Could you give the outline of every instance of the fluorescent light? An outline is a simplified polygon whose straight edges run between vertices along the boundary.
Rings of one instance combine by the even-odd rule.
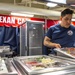
[[[72,19],[72,21],[75,21],[75,19]]]
[[[75,3],[74,5],[69,5],[75,7]]]
[[[49,7],[54,7],[58,5],[54,3],[53,3],[47,3],[46,5]]]
[[[58,3],[61,3],[66,4],[66,0],[47,0],[50,1]]]
[[[11,15],[20,16],[32,17],[35,15],[31,14],[30,14],[18,13],[11,12]]]

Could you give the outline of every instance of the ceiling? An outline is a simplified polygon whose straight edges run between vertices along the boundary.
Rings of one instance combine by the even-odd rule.
[[[48,2],[52,2],[53,1],[45,0],[0,0],[0,14],[10,14],[10,12],[24,12],[32,14],[36,15],[34,16],[37,17],[42,18],[55,19],[59,19],[60,13],[63,9],[68,8],[70,8],[74,10],[74,14],[75,12],[75,7],[74,6],[70,6],[74,4],[75,4],[75,0],[69,0],[65,1],[67,2],[67,4],[57,3],[59,4],[55,7],[50,7],[46,6],[47,1]],[[75,19],[75,14],[74,17]]]

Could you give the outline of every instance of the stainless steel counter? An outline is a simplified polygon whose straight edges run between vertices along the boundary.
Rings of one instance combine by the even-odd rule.
[[[55,59],[55,56],[50,56],[42,55],[39,55],[35,56],[28,56],[14,57],[13,59],[14,63],[20,71],[22,74],[23,75],[54,75],[52,74],[57,75],[74,75],[75,73],[75,62],[73,60],[69,59],[65,58],[67,59],[60,57],[56,57]],[[39,65],[38,64],[38,63],[42,63],[40,64]],[[37,65],[39,66],[36,67],[36,64]],[[52,62],[49,61],[50,59],[51,61]],[[45,61],[44,63],[42,62]],[[29,63],[32,62],[34,63]],[[47,62],[48,61],[50,62]],[[48,63],[50,64],[47,64]]]
[[[0,64],[0,75],[18,75],[17,71],[15,69],[8,59],[7,58],[5,59],[2,58],[0,62],[1,66]]]

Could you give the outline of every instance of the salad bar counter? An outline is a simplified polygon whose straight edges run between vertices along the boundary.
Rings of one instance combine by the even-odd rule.
[[[68,58],[60,56],[50,55],[46,56],[48,55],[37,55],[33,56],[18,56],[11,58],[1,58],[0,56],[0,75],[75,75],[75,59],[74,58],[72,59],[73,58]]]
[[[53,75],[55,73],[57,75],[71,75],[69,74],[74,75],[75,73],[75,61],[72,61],[72,58],[70,61],[68,58],[68,61],[66,57],[66,59],[60,57],[59,59],[59,57],[51,56],[42,55],[39,55],[35,56],[28,56],[14,57],[13,60],[14,63],[20,71],[20,73],[21,71],[23,75],[48,75],[46,74],[51,75]]]

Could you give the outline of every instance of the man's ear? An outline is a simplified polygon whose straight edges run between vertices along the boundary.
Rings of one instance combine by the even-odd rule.
[[[62,18],[60,15],[60,20],[61,22]]]

